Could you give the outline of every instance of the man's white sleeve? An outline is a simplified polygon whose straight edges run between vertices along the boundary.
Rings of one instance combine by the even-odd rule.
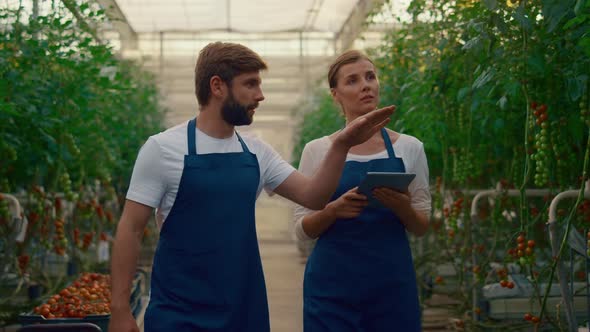
[[[259,162],[262,162],[262,175],[264,188],[268,191],[271,192],[290,176],[295,169],[295,168],[286,161],[267,143],[260,141],[262,148],[262,159],[259,159]]]
[[[152,207],[157,208],[166,190],[166,185],[163,180],[164,179],[162,165],[162,152],[159,144],[151,136],[140,150],[134,167],[129,187],[126,198],[133,201]]]
[[[430,216],[431,210],[431,196],[429,184],[429,172],[427,160],[423,145],[421,143],[419,148],[416,152],[416,158],[413,171],[416,175],[415,180],[409,185],[409,191],[411,194],[411,205],[416,210],[424,213],[428,216]]]

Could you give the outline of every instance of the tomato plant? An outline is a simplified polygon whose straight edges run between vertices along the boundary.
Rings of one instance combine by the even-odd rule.
[[[376,65],[381,85],[381,105],[395,104],[397,109],[388,127],[415,136],[424,143],[430,170],[433,198],[432,230],[427,243],[414,257],[417,268],[449,264],[456,272],[456,279],[445,277],[446,286],[457,283],[453,297],[463,302],[456,309],[461,315],[472,309],[470,290],[492,283],[511,290],[516,285],[508,278],[515,268],[535,285],[555,281],[553,260],[544,223],[548,220],[548,205],[559,191],[581,187],[588,178],[590,117],[588,80],[590,76],[590,7],[586,1],[569,0],[449,1],[413,0],[406,9],[411,19],[385,34],[380,45],[367,51]],[[337,122],[333,119],[338,113],[327,94],[318,94],[317,101],[301,123],[300,140],[294,151],[296,157],[302,146],[312,138],[332,132]],[[586,235],[589,227],[585,203],[579,199],[575,202],[561,203],[557,218]],[[500,194],[478,205],[477,211],[470,211],[474,190],[501,188]],[[548,314],[553,308],[543,308],[543,312],[528,313],[528,322],[558,326],[558,320]],[[528,197],[526,189],[547,189],[546,197]],[[432,269],[429,277],[435,278],[434,288],[443,279]],[[507,189],[521,192],[516,197],[506,194]],[[535,301],[541,301],[544,295],[535,293]],[[387,4],[384,13],[397,17],[397,12],[387,12]],[[494,271],[489,265],[493,263],[501,265]],[[474,330],[477,322],[466,322]],[[571,258],[565,253],[560,259]]]
[[[12,245],[0,255],[0,267],[9,275],[15,274],[23,282],[42,285],[47,292],[61,281],[50,275],[51,260],[70,263],[80,263],[85,270],[92,268],[91,256],[96,256],[96,246],[101,241],[108,242],[114,230],[137,152],[147,137],[162,130],[164,125],[164,110],[159,103],[159,94],[154,76],[141,68],[140,64],[121,58],[110,44],[98,39],[91,27],[98,27],[106,21],[104,11],[91,2],[76,2],[75,8],[67,8],[62,1],[52,1],[47,11],[35,17],[28,15],[23,7],[12,9],[7,6],[0,8],[0,100],[0,193],[12,193],[22,202],[23,216],[28,222],[24,241],[17,246]],[[7,232],[11,221],[0,203],[0,247],[14,243],[14,234]],[[81,314],[60,308],[61,315]],[[56,311],[50,305],[49,314],[55,315]],[[71,10],[78,11],[78,18],[73,17]],[[10,299],[1,298],[2,304]]]

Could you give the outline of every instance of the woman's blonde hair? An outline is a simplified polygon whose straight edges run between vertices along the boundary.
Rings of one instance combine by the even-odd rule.
[[[328,75],[328,82],[330,88],[334,88],[337,86],[338,78],[338,73],[341,67],[347,64],[354,63],[360,60],[367,60],[373,64],[372,60],[365,54],[360,51],[356,50],[350,50],[343,53],[335,59],[335,61],[330,65]]]

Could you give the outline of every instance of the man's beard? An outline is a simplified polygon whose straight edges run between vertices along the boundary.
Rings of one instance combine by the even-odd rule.
[[[253,122],[253,117],[249,115],[248,109],[249,110],[255,109],[258,105],[258,103],[247,105],[243,105],[236,101],[232,93],[230,92],[229,96],[223,103],[221,111],[222,117],[228,124],[235,126],[249,125]]]

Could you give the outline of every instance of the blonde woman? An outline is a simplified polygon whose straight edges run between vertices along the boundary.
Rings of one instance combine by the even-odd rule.
[[[297,237],[302,240],[318,239],[307,263],[304,282],[304,332],[336,331],[343,332],[378,331],[421,331],[421,322],[416,280],[411,253],[406,233],[410,232],[420,237],[428,230],[431,201],[428,182],[428,166],[422,143],[414,137],[382,128],[365,142],[350,149],[339,185],[331,200],[323,210],[316,211],[301,207],[296,207],[295,214]],[[374,64],[367,56],[358,51],[352,50],[340,55],[331,66],[328,75],[332,97],[341,107],[347,124],[375,110],[379,101],[379,83]],[[357,192],[357,187],[368,171],[416,173],[408,192],[399,192],[386,188],[376,188],[372,194],[381,203],[381,207],[369,207],[367,197]],[[314,174],[339,132],[308,142],[304,149],[299,170],[304,174]]]

